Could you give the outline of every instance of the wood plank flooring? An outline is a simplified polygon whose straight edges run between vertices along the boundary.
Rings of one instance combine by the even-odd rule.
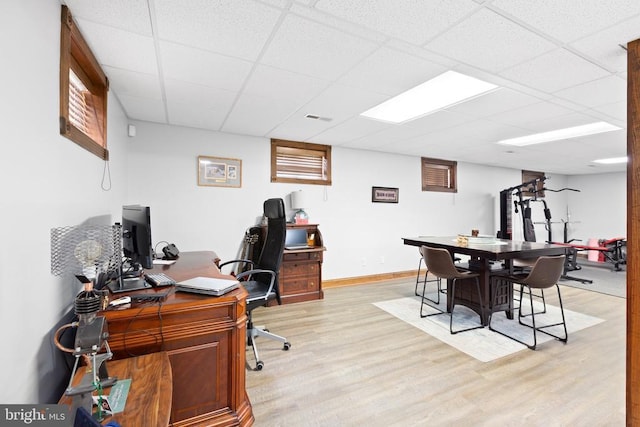
[[[625,426],[625,299],[560,285],[565,308],[605,319],[603,323],[570,335],[566,345],[554,340],[539,346],[537,351],[526,350],[490,363],[479,362],[375,307],[372,303],[412,295],[415,285],[408,280],[326,289],[324,300],[258,309],[253,312],[256,325],[266,325],[272,332],[285,336],[292,344],[291,350],[283,352],[280,343],[258,338],[261,359],[265,364],[263,371],[247,371],[247,389],[256,421],[255,426],[618,426]],[[248,364],[254,365],[253,353],[247,349]]]

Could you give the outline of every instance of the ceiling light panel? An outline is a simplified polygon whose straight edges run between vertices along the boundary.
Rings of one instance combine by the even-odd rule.
[[[415,119],[442,109],[487,93],[497,89],[496,85],[453,71],[448,71],[440,75],[376,106],[366,111],[360,115],[373,119],[393,123],[401,123]]]
[[[590,124],[555,130],[551,131],[498,141],[499,144],[519,146],[523,146],[573,138],[601,133],[613,131],[621,129],[621,128],[605,122],[596,122]]]

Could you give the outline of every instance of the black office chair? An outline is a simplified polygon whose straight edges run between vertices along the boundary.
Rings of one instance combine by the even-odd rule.
[[[283,200],[279,198],[265,200],[263,205],[264,215],[267,219],[267,230],[262,249],[257,260],[242,259],[228,261],[220,264],[220,268],[226,265],[236,263],[243,263],[250,266],[249,270],[243,271],[236,276],[240,281],[249,294],[246,301],[247,319],[247,341],[252,347],[256,362],[255,370],[261,370],[265,364],[259,359],[255,338],[259,336],[278,341],[283,343],[283,350],[289,350],[291,345],[286,338],[269,332],[265,329],[254,327],[252,313],[254,309],[265,306],[270,302],[274,300],[281,304],[278,285],[278,277],[284,249],[286,226],[285,208]]]

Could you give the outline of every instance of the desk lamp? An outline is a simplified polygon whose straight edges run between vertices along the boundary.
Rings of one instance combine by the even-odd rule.
[[[306,205],[306,200],[302,191],[303,190],[298,190],[291,193],[291,205],[292,209],[296,210],[293,217],[293,222],[297,224],[307,224],[309,220],[307,213],[303,210]]]

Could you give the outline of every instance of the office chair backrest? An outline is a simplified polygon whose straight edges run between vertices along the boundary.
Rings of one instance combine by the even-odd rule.
[[[266,269],[278,272],[280,266],[285,243],[286,227],[286,221],[284,203],[281,198],[267,199],[263,206],[264,214],[267,219],[267,231],[263,246],[257,263],[259,268]]]
[[[422,246],[422,251],[428,271],[434,275],[441,278],[455,278],[461,275],[455,266],[451,255],[446,249],[440,248],[433,248],[425,246]]]
[[[561,255],[557,256],[542,256],[537,259],[531,271],[527,277],[520,282],[534,288],[547,288],[556,284],[560,278],[564,270],[565,255]]]

